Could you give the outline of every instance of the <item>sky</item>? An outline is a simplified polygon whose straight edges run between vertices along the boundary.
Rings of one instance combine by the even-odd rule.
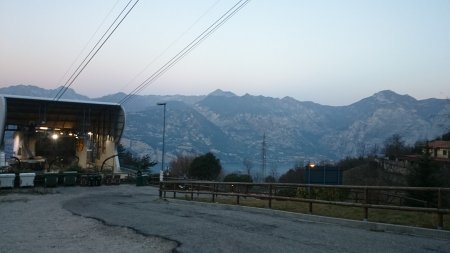
[[[450,97],[450,0],[382,0],[376,1],[354,0],[329,1],[321,0],[253,0],[160,78],[139,94],[172,95],[205,95],[217,89],[233,92],[238,95],[250,94],[282,98],[289,96],[301,101],[311,101],[326,105],[348,105],[382,90],[390,89],[400,94],[408,94],[418,99]],[[0,0],[0,87],[23,84],[55,89],[64,83],[129,0]],[[79,93],[93,98],[118,92],[130,92],[193,40],[237,2],[229,0],[141,0],[77,79],[71,87]]]

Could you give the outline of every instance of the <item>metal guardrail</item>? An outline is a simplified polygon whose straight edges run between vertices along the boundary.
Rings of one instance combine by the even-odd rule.
[[[369,209],[384,209],[400,211],[411,211],[427,213],[435,213],[437,216],[437,229],[443,229],[443,218],[444,214],[450,214],[449,203],[444,204],[444,194],[446,194],[445,201],[450,203],[450,188],[422,187],[367,186],[322,185],[267,183],[216,182],[202,181],[188,181],[179,180],[175,181],[164,181],[159,183],[159,190],[160,198],[166,198],[166,192],[172,192],[175,199],[177,193],[190,194],[190,199],[194,201],[194,194],[211,195],[211,201],[214,202],[218,196],[228,196],[236,198],[236,203],[240,204],[240,197],[250,197],[268,201],[268,207],[272,209],[272,200],[283,200],[308,203],[309,213],[313,214],[313,204],[322,204],[362,208],[364,213],[363,219],[367,221],[369,217]],[[429,200],[424,200],[414,196],[418,193],[428,196]]]

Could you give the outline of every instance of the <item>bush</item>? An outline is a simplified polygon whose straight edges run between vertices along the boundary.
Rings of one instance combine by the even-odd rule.
[[[304,183],[305,173],[305,169],[301,167],[299,167],[292,169],[288,170],[285,174],[281,175],[278,181],[281,183]]]
[[[278,190],[275,195],[277,196],[288,197],[297,197],[297,189],[295,188],[285,188]]]
[[[302,188],[298,188],[298,189],[297,193],[300,198],[308,198],[321,200],[334,201],[344,201],[347,197],[350,191],[349,189],[344,189],[322,188],[313,188],[313,187],[308,190],[308,189],[309,188],[306,187]]]
[[[253,182],[253,180],[250,175],[243,175],[235,173],[232,173],[225,176],[223,181],[226,182],[249,182],[249,183]]]
[[[273,176],[267,176],[264,180],[264,182],[269,183],[275,183],[276,182],[276,178]]]

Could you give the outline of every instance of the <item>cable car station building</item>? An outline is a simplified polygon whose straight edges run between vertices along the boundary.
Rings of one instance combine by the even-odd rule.
[[[10,158],[21,164],[22,168],[47,171],[53,170],[52,165],[59,164],[58,169],[76,166],[83,169],[99,170],[104,164],[114,172],[118,172],[120,168],[117,152],[117,148],[125,126],[125,114],[121,105],[110,103],[57,100],[6,95],[0,95],[0,166],[5,166]]]

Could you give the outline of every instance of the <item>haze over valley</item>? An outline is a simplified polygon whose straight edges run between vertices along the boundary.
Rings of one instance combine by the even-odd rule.
[[[370,152],[380,152],[385,139],[395,134],[400,134],[408,145],[420,140],[432,139],[449,130],[450,104],[449,99],[432,99],[418,100],[408,95],[401,95],[389,90],[385,90],[346,106],[327,106],[311,102],[302,102],[287,96],[283,99],[246,94],[240,97],[228,91],[217,90],[207,95],[197,96],[175,96],[139,95],[129,102],[124,104],[127,120],[122,142],[125,147],[137,155],[150,154],[153,159],[161,160],[163,109],[155,104],[161,102],[167,102],[166,123],[166,155],[169,160],[179,154],[200,154],[211,151],[220,159],[226,170],[243,170],[243,159],[250,160],[255,168],[260,168],[263,137],[265,135],[267,154],[267,164],[269,168],[283,171],[297,163],[307,161],[333,161],[348,157],[366,155]],[[58,91],[27,85],[17,85],[0,89],[0,93],[51,98]],[[92,99],[70,89],[63,99],[90,100],[116,103],[126,95],[119,93]]]

